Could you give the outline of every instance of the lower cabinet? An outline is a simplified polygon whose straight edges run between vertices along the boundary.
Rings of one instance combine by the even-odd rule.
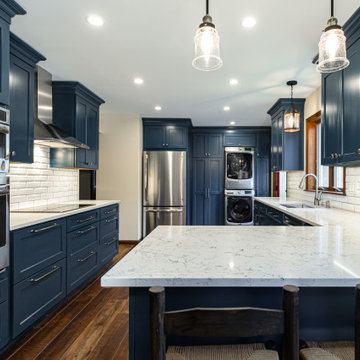
[[[12,335],[15,337],[31,326],[37,320],[43,316],[66,296],[66,259],[63,259],[46,268],[13,286],[13,312]]]
[[[0,273],[0,348],[6,345],[9,341],[10,317],[12,325],[11,335],[13,339],[17,337],[50,311],[70,294],[77,290],[93,277],[103,268],[112,261],[113,257],[118,253],[119,221],[119,206],[113,205],[48,222],[11,232],[12,245],[11,250],[11,292],[12,296],[9,302],[8,291],[9,287],[8,272]]]

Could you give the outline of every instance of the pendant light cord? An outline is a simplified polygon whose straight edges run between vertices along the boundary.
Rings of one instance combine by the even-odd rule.
[[[206,0],[206,15],[210,14],[209,13],[209,0]]]
[[[331,0],[331,17],[335,16],[334,15],[334,0]]]

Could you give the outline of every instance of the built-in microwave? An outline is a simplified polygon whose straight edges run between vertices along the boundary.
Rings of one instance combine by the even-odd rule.
[[[10,144],[10,121],[9,119],[10,113],[8,109],[0,107],[0,173],[7,173],[9,170],[10,148],[9,150]]]

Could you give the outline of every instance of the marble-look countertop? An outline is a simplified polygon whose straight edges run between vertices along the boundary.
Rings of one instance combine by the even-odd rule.
[[[10,231],[16,230],[41,223],[54,220],[65,217],[71,216],[80,213],[94,210],[103,207],[115,204],[120,204],[120,201],[114,200],[81,200],[77,202],[65,203],[60,204],[92,204],[89,206],[66,212],[58,213],[40,213],[10,212]]]
[[[281,210],[290,215],[319,226],[308,227],[272,226],[159,226],[100,279],[103,287],[139,287],[162,286],[168,287],[187,286],[212,286],[216,287],[233,286],[275,287],[291,284],[300,286],[331,287],[351,287],[360,282],[360,214],[342,210],[321,208],[311,209],[293,209],[282,207],[283,200],[275,198],[257,198],[257,200]]]

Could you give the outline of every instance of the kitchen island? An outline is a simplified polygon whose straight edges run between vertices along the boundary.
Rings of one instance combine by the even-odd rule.
[[[166,286],[166,304],[167,310],[198,306],[224,307],[245,306],[281,307],[281,286],[288,284],[300,286],[300,336],[305,339],[323,340],[342,339],[351,339],[353,335],[354,286],[360,281],[360,235],[359,214],[333,209],[290,209],[281,207],[279,198],[259,199],[268,205],[315,225],[304,227],[270,226],[244,227],[224,226],[213,227],[195,226],[159,227],[155,230],[106,274],[102,278],[102,286],[119,286],[130,287],[130,359],[147,359],[149,351],[149,321],[148,288],[152,286]],[[175,344],[190,343],[190,339],[168,338],[169,343]],[[233,342],[238,340],[222,338],[222,342]]]

